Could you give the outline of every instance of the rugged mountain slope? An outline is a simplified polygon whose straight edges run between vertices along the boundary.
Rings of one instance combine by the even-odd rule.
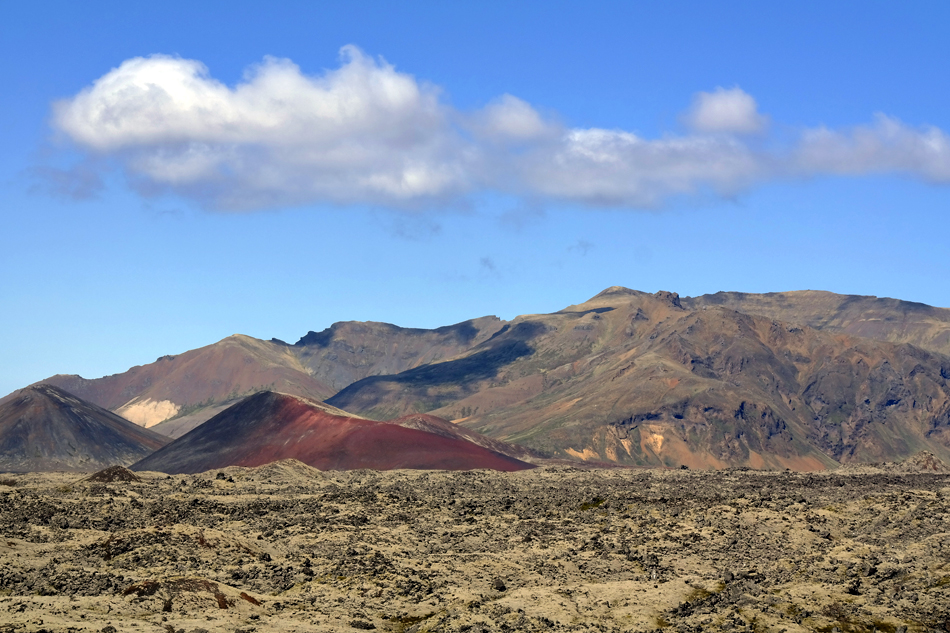
[[[42,382],[59,386],[89,401],[111,410],[142,426],[151,427],[161,424],[157,430],[171,437],[178,437],[249,394],[270,389],[320,400],[324,399],[352,382],[372,375],[394,373],[457,355],[484,341],[505,325],[497,317],[484,317],[432,330],[408,328],[373,322],[338,322],[322,332],[310,332],[292,346],[278,340],[264,341],[241,335],[230,336],[214,344],[173,356],[165,356],[148,365],[134,367],[122,373],[95,379],[87,379],[74,375],[55,375]]]
[[[257,466],[281,459],[293,458],[320,470],[343,470],[363,468],[385,470],[401,468],[459,470],[482,468],[508,471],[526,469],[532,465],[456,437],[449,437],[403,426],[354,417],[342,411],[304,398],[271,392],[260,392],[241,401],[165,447],[133,465],[133,470],[154,470],[171,474],[192,473],[229,466]]]
[[[309,332],[294,345],[294,350],[300,361],[311,371],[312,375],[337,391],[356,381],[369,376],[397,373],[423,365],[454,357],[485,341],[502,328],[506,323],[493,315],[431,330],[399,327],[391,324],[372,322],[339,322],[320,332]]]
[[[746,313],[823,330],[900,343],[909,343],[934,352],[950,355],[950,309],[934,307],[919,303],[869,296],[844,295],[820,291],[796,291],[789,292],[758,294],[723,292],[680,300],[683,306],[692,309],[715,306],[724,307]]]
[[[931,450],[946,459],[947,356],[931,352],[950,349],[950,310],[893,300],[808,291],[757,295],[726,293],[681,299],[670,293],[651,295],[614,287],[586,303],[547,315],[525,315],[509,323],[489,316],[433,330],[401,328],[383,323],[344,322],[305,336],[294,345],[236,335],[209,346],[96,380],[59,375],[48,381],[172,437],[180,437],[249,394],[271,389],[320,401],[333,393],[332,404],[380,420],[428,411],[498,438],[510,439],[559,456],[627,463],[714,466],[746,464],[815,468],[845,461],[899,459],[917,450]]]
[[[648,294],[613,287],[589,301],[554,314],[517,317],[507,329],[459,358],[388,376],[369,377],[346,388],[327,402],[372,417],[391,417],[411,412],[426,412],[451,419],[490,436],[566,456],[628,463],[703,466],[752,465],[809,469],[827,467],[841,461],[885,461],[928,449],[946,459],[950,456],[950,358],[913,347],[830,333],[710,306],[689,310],[671,293]]]
[[[127,465],[140,459],[166,444],[169,439],[134,424],[107,410],[82,400],[54,386],[48,385],[35,385],[16,392],[0,408],[0,472],[23,472],[57,470],[96,470],[114,464]]]
[[[169,438],[176,439],[196,428],[211,418],[237,403],[241,398],[219,403],[215,403],[206,407],[199,408],[191,412],[169,418],[149,428]]]

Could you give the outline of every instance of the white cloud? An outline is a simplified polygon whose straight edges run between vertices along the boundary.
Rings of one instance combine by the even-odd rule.
[[[649,140],[627,130],[569,128],[509,93],[472,112],[458,112],[442,102],[439,90],[350,45],[341,50],[341,66],[316,76],[306,75],[289,60],[266,58],[233,87],[217,82],[200,62],[161,55],[127,60],[72,98],[54,104],[53,125],[90,157],[77,171],[87,180],[106,163],[117,164],[140,190],[148,194],[170,192],[219,209],[252,209],[307,204],[374,204],[392,208],[422,207],[453,202],[470,193],[489,190],[518,196],[533,205],[546,200],[635,208],[660,207],[672,197],[712,193],[730,197],[764,181],[825,174],[856,175],[896,172],[938,183],[950,182],[950,137],[935,127],[915,129],[881,114],[872,125],[842,131],[823,128],[804,130],[790,148],[775,150],[764,137],[751,142],[743,135],[766,130],[768,122],[750,95],[737,88],[698,93],[683,118],[694,132]]]
[[[205,196],[219,206],[238,208],[322,201],[396,204],[449,197],[466,188],[466,150],[448,122],[446,108],[440,103],[437,91],[350,46],[342,48],[343,66],[318,77],[307,77],[291,61],[269,58],[249,72],[242,83],[232,89],[214,80],[200,62],[163,56],[130,59],[72,99],[54,105],[54,124],[76,143],[96,153],[115,155],[134,176],[159,189],[167,188],[185,195]]]
[[[707,189],[722,195],[731,195],[743,189],[763,175],[764,160],[745,145],[732,139],[715,137],[682,137],[658,140],[646,140],[625,131],[596,129],[576,129],[568,131],[557,143],[547,145],[517,160],[514,166],[530,194],[607,206],[657,207],[670,196],[699,193]]]
[[[859,126],[844,132],[820,128],[806,131],[795,153],[793,166],[804,174],[861,175],[875,173],[900,173],[917,176],[936,183],[950,183],[950,136],[937,128],[930,126],[919,129],[914,129],[893,118],[879,113],[871,126]]]
[[[757,104],[753,97],[739,88],[725,89],[719,87],[713,92],[699,92],[694,96],[691,108],[684,116],[685,122],[694,130],[701,133],[730,133],[745,134],[756,133],[764,130],[768,123],[768,118],[758,113]]]

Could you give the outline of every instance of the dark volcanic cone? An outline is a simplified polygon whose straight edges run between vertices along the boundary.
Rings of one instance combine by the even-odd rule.
[[[99,471],[81,481],[85,482],[102,483],[129,482],[141,482],[141,478],[127,468],[120,466],[112,466]]]
[[[133,471],[151,470],[174,474],[193,473],[230,466],[257,466],[282,459],[293,458],[320,470],[377,469],[437,469],[448,470],[487,469],[510,471],[532,468],[529,464],[467,441],[388,423],[353,417],[343,411],[308,399],[272,392],[263,392],[246,398],[160,450],[132,466]]]
[[[41,384],[22,389],[0,407],[0,471],[19,472],[62,470],[97,470],[113,464],[129,465],[168,443],[169,439],[140,427],[113,413],[51,385]]]

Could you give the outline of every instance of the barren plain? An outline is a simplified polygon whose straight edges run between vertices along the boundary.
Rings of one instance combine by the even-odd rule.
[[[163,633],[378,630],[398,633],[512,631],[773,631],[781,633],[804,631],[950,631],[950,475],[921,460],[911,464],[851,467],[822,473],[624,469],[586,470],[556,465],[520,472],[366,471],[322,472],[291,460],[251,469],[234,467],[195,475],[117,472],[96,482],[75,473],[42,473],[3,476],[0,486],[0,631],[135,631]]]

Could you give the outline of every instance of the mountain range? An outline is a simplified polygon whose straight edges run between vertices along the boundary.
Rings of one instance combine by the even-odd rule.
[[[614,286],[587,301],[550,314],[524,315],[509,321],[484,317],[432,330],[404,328],[382,323],[340,322],[321,332],[309,332],[294,344],[239,335],[112,376],[89,380],[61,374],[43,380],[169,437],[180,437],[253,393],[275,391],[329,404],[356,417],[384,420],[425,413],[502,441],[518,443],[551,457],[626,464],[704,467],[742,466],[816,470],[847,462],[890,461],[924,450],[950,460],[950,310],[896,300],[809,291],[761,294],[719,293],[686,299],[670,292],[646,293]]]

